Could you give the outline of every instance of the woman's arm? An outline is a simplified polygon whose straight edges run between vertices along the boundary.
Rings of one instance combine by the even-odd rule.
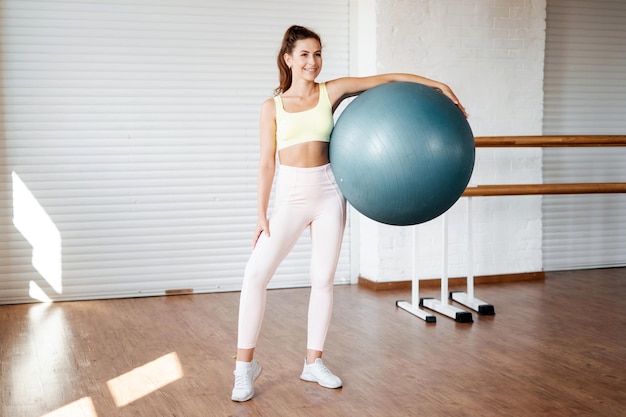
[[[326,83],[329,96],[334,108],[345,98],[356,95],[364,91],[382,84],[393,82],[412,82],[422,84],[436,89],[440,91],[449,98],[462,110],[466,117],[468,117],[463,107],[458,99],[449,87],[445,84],[428,78],[412,74],[400,73],[389,73],[379,75],[364,77],[344,77],[329,81]]]
[[[261,233],[265,232],[268,237],[270,235],[269,224],[267,214],[272,184],[275,172],[276,160],[276,144],[275,140],[276,130],[276,112],[274,100],[270,98],[263,103],[261,111],[260,126],[260,157],[258,170],[257,195],[257,223],[255,233],[253,240],[253,249],[256,244]]]

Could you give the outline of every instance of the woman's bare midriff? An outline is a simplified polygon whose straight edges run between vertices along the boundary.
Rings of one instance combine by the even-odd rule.
[[[279,151],[279,160],[282,165],[298,167],[302,168],[322,166],[329,163],[329,142],[313,141],[290,146]]]

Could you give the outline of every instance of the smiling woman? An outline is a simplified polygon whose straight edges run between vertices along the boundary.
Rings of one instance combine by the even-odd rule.
[[[386,74],[367,77],[345,77],[317,83],[316,79],[322,70],[322,43],[318,34],[305,27],[293,25],[285,32],[277,58],[280,82],[273,97],[264,101],[261,110],[260,135],[260,157],[257,181],[257,223],[252,242],[253,250],[245,270],[240,302],[235,383],[231,397],[233,401],[249,401],[254,395],[253,381],[261,374],[261,365],[253,359],[265,310],[266,289],[276,270],[305,229],[310,229],[311,240],[310,295],[308,315],[307,347],[301,379],[318,384],[326,388],[340,388],[343,382],[325,366],[321,358],[333,308],[333,284],[346,221],[346,201],[337,184],[329,160],[329,144],[333,127],[333,110],[344,98],[384,84],[401,81],[420,84],[440,91],[445,100],[449,100],[461,110],[458,114],[463,117],[464,109],[450,88],[443,83],[412,74]],[[274,208],[270,217],[267,211],[278,159],[280,163]],[[352,157],[358,159],[356,152]]]

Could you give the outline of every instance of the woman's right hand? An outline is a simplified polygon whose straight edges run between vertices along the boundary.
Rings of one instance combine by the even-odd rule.
[[[262,233],[265,233],[268,238],[270,235],[269,222],[267,218],[265,217],[260,217],[257,221],[256,229],[255,232],[252,244],[252,248],[254,249]]]

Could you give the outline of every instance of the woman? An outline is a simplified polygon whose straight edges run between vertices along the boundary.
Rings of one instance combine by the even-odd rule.
[[[411,74],[387,74],[361,78],[347,77],[321,83],[315,81],[322,68],[322,50],[320,37],[314,32],[301,26],[292,26],[285,33],[277,59],[280,84],[273,96],[262,104],[260,124],[260,159],[258,175],[258,217],[253,242],[253,251],[245,270],[240,302],[237,357],[234,388],[232,394],[232,401],[248,401],[254,394],[253,383],[263,369],[253,357],[265,309],[266,288],[277,267],[293,247],[306,227],[310,227],[312,251],[310,276],[311,286],[308,316],[307,350],[301,379],[329,388],[340,388],[343,382],[324,365],[321,358],[332,311],[333,283],[345,225],[345,200],[336,185],[329,162],[329,144],[333,123],[332,111],[342,99],[384,83],[399,81],[420,83],[440,90],[464,111],[449,87],[439,82]],[[271,188],[275,172],[276,151],[280,162],[274,209],[269,220],[267,214]]]

